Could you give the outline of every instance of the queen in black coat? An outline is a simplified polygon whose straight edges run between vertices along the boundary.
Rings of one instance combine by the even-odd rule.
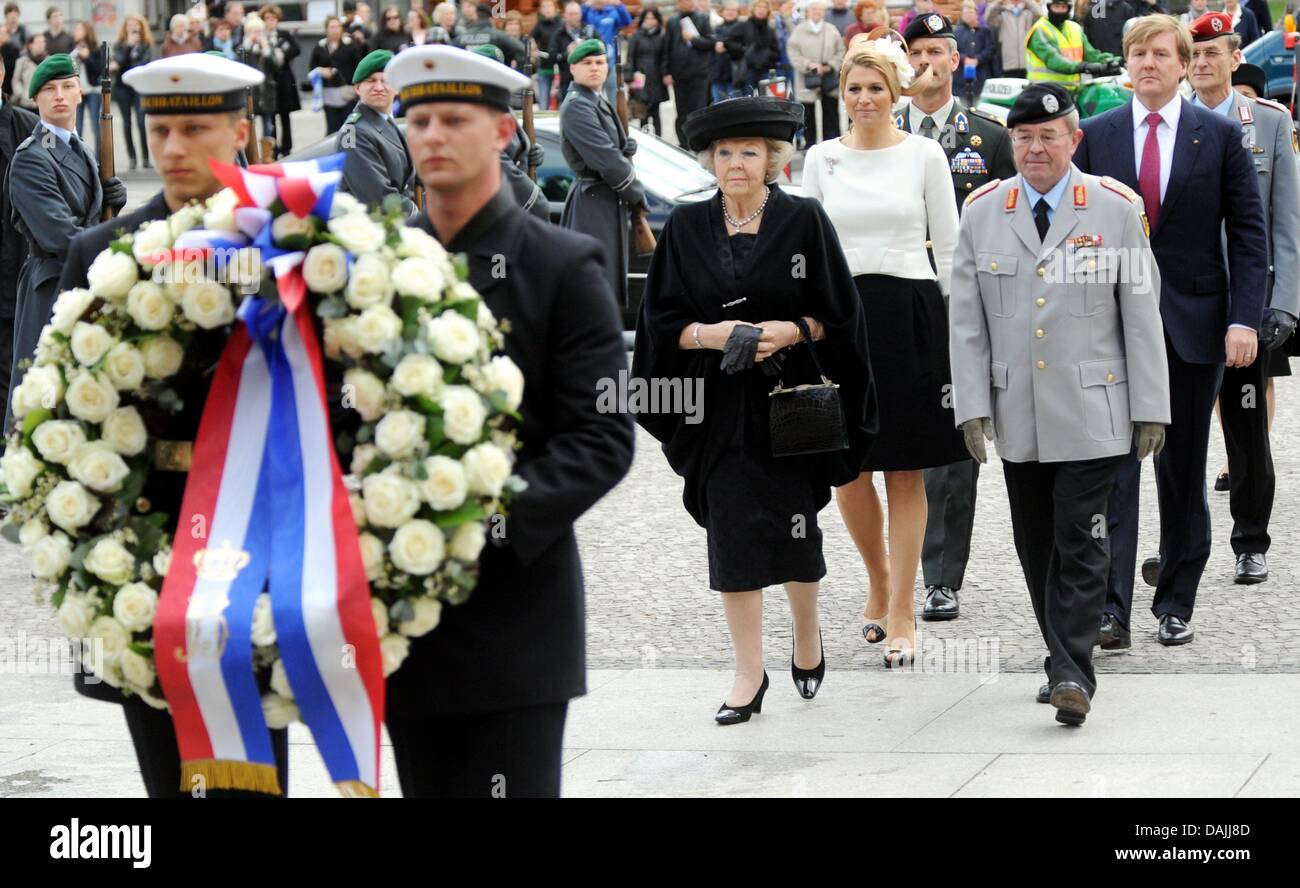
[[[695,392],[696,404],[651,404],[636,420],[661,442],[670,466],[685,480],[683,497],[687,512],[707,531],[711,588],[722,593],[736,648],[738,698],[724,704],[717,720],[726,723],[745,719],[737,715],[757,690],[761,704],[761,589],[785,583],[794,614],[796,643],[812,639],[805,648],[803,673],[812,674],[817,649],[816,585],[825,573],[817,514],[830,500],[831,487],[856,479],[861,460],[875,432],[875,411],[865,321],[855,286],[832,225],[818,203],[784,193],[773,181],[802,106],[768,98],[740,98],[714,104],[685,122],[692,150],[716,150],[714,137],[765,137],[768,148],[768,190],[757,232],[732,234],[734,224],[724,224],[724,200],[736,199],[720,190],[710,200],[678,207],[664,226],[647,278],[637,333],[631,385],[647,390]],[[823,369],[840,390],[850,445],[847,449],[805,456],[773,457],[769,425],[769,393],[778,383],[771,371],[780,363],[781,382],[786,386],[819,381],[806,343],[791,345],[733,375],[723,372],[720,345],[708,341],[700,347],[696,329],[733,320],[777,330],[778,323],[811,317],[815,349]],[[709,330],[706,340],[721,339],[727,328]],[[805,698],[816,693],[816,685],[799,685]],[[785,337],[792,325],[779,324]]]

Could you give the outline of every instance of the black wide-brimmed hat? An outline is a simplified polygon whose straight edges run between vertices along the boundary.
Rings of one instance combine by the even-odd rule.
[[[1257,96],[1262,98],[1266,97],[1267,81],[1267,74],[1261,67],[1248,63],[1242,63],[1232,74],[1231,81],[1232,85],[1249,85],[1255,90]]]
[[[804,123],[804,109],[802,105],[771,97],[752,96],[728,99],[695,111],[686,118],[683,125],[689,149],[697,152],[705,149],[718,140],[740,138],[769,138],[784,141],[791,141],[796,130]]]

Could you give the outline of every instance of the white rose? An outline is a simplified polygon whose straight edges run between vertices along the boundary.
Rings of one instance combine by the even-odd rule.
[[[105,373],[114,387],[120,391],[134,391],[139,389],[145,377],[145,365],[140,351],[131,343],[123,342],[113,347],[109,352],[104,365]]]
[[[103,645],[103,655],[105,663],[118,665],[121,654],[127,647],[131,640],[130,635],[124,626],[112,617],[102,616],[95,619],[88,628],[88,637],[102,639]]]
[[[271,600],[268,594],[263,593],[259,595],[256,601],[252,615],[250,637],[253,644],[258,647],[267,647],[276,643],[277,635],[274,624],[273,612]]]
[[[232,322],[235,317],[235,310],[230,291],[224,284],[208,281],[190,285],[185,288],[182,298],[181,306],[185,317],[200,327],[206,329],[213,329]]]
[[[226,188],[216,194],[207,201],[206,209],[202,216],[202,224],[204,228],[219,231],[234,232],[238,231],[233,213],[240,199],[232,189]]]
[[[357,333],[357,316],[351,315],[346,317],[327,319],[325,326],[325,333],[326,349],[336,355],[341,353],[351,358],[360,358],[365,352],[360,343]]]
[[[377,635],[381,638],[388,634],[389,624],[388,607],[384,602],[377,598],[371,598],[372,617],[375,624]]]
[[[16,497],[27,497],[31,492],[32,484],[44,469],[44,464],[27,448],[20,445],[11,445],[0,460],[0,471],[9,494]]]
[[[72,534],[90,521],[100,509],[102,503],[79,483],[75,481],[64,481],[56,485],[46,498],[46,511],[51,522]]]
[[[435,260],[442,260],[445,256],[445,250],[437,240],[426,232],[417,228],[405,226],[399,229],[400,241],[397,248],[397,255],[402,258],[417,257]]]
[[[88,630],[94,613],[87,601],[81,597],[68,594],[64,599],[57,611],[56,617],[60,627],[68,638],[80,639],[87,637]]]
[[[456,311],[446,311],[428,323],[426,330],[429,343],[438,358],[449,363],[462,364],[477,355],[480,343],[479,332],[475,324]]]
[[[487,393],[498,390],[503,391],[506,397],[506,407],[510,410],[517,410],[521,402],[524,388],[524,378],[521,371],[511,358],[505,355],[498,355],[482,368],[482,376],[484,387]]]
[[[122,585],[131,581],[135,573],[135,558],[122,544],[111,538],[104,538],[95,544],[87,555],[83,563],[86,570],[111,584]]]
[[[164,329],[171,324],[175,311],[175,305],[159,285],[151,281],[142,281],[135,284],[127,294],[126,307],[127,312],[135,324],[145,330],[155,331]]]
[[[19,529],[19,541],[22,549],[28,549],[40,540],[49,535],[49,528],[40,518],[32,518],[25,522]]]
[[[284,698],[293,699],[293,694],[287,677],[287,673],[282,658],[278,658],[272,663],[269,682],[270,689]]]
[[[305,238],[314,232],[314,224],[310,216],[299,217],[290,212],[286,212],[272,220],[272,239],[278,246],[293,238]]]
[[[449,511],[458,507],[463,503],[468,490],[468,486],[463,468],[460,462],[452,458],[440,455],[427,458],[423,463],[427,476],[421,484],[421,492],[426,501],[437,511]]]
[[[357,445],[354,449],[350,469],[351,473],[359,477],[363,474],[365,470],[379,454],[378,448],[373,444],[368,443]]]
[[[126,628],[134,632],[143,632],[152,626],[158,604],[158,595],[150,586],[141,582],[130,582],[118,589],[112,604],[113,616]]]
[[[402,476],[391,473],[381,473],[368,476],[362,481],[363,497],[365,501],[368,523],[377,527],[393,528],[401,526],[415,515],[420,505],[419,491],[415,484]]]
[[[37,450],[45,461],[66,465],[72,460],[76,448],[86,442],[86,436],[80,423],[69,420],[47,420],[39,425],[32,434],[31,439]]]
[[[144,340],[139,346],[144,363],[146,375],[152,379],[165,379],[175,374],[180,370],[185,352],[177,341],[168,336],[155,336]]]
[[[152,254],[169,250],[173,246],[174,237],[171,226],[168,220],[158,220],[149,223],[133,235],[132,242],[132,252],[136,261],[146,268],[151,268],[159,262],[149,259]]]
[[[414,617],[410,620],[400,623],[397,628],[400,633],[407,637],[420,637],[433,630],[439,623],[443,604],[438,600],[429,596],[422,596],[411,600],[414,611]]]
[[[190,204],[175,213],[168,219],[170,234],[173,240],[181,234],[194,228],[201,224],[204,213],[204,208],[196,204]]]
[[[96,296],[111,302],[115,302],[125,298],[130,289],[139,280],[137,263],[132,256],[108,249],[98,255],[86,272],[90,291]]]
[[[394,369],[389,381],[391,386],[400,394],[406,397],[414,397],[423,395],[433,398],[437,398],[443,387],[443,368],[431,355],[409,354],[403,357]]]
[[[88,290],[79,288],[65,291],[58,296],[53,307],[50,324],[53,329],[66,335],[70,334],[75,324],[83,315],[94,300],[94,295]]]
[[[155,554],[151,562],[154,569],[160,577],[165,577],[169,570],[172,552],[171,547],[165,547]]]
[[[385,243],[385,229],[371,220],[366,215],[359,213],[352,213],[331,219],[328,223],[328,230],[339,239],[346,250],[356,256],[376,251]]]
[[[429,259],[417,257],[412,257],[401,260],[392,273],[392,283],[399,295],[414,297],[426,301],[437,301],[445,284],[443,276],[437,263]]]
[[[53,366],[36,366],[28,369],[22,378],[22,382],[14,388],[11,400],[14,416],[22,417],[34,410],[41,408],[53,410],[64,397],[63,380],[57,367]]]
[[[131,471],[120,455],[101,439],[79,445],[74,452],[73,457],[68,464],[68,473],[71,478],[92,490],[103,493],[114,493],[121,489],[122,484]]]
[[[383,414],[385,395],[384,383],[377,377],[365,370],[353,368],[345,371],[344,380],[345,406],[348,406],[346,398],[350,395],[352,404],[363,420],[369,422],[377,419]]]
[[[292,700],[272,692],[262,695],[262,707],[264,720],[269,729],[283,729],[300,719],[299,710]]]
[[[309,289],[318,293],[327,294],[335,293],[344,287],[348,278],[348,269],[345,252],[338,246],[331,243],[322,243],[314,246],[308,251],[302,267],[304,279]]]
[[[69,565],[72,552],[71,540],[62,533],[57,532],[39,539],[30,547],[29,551],[32,573],[36,578],[46,580],[57,580],[63,575]]]
[[[379,305],[364,310],[354,321],[357,340],[364,351],[373,354],[383,353],[392,342],[401,338],[403,325],[401,319],[390,307]]]
[[[118,340],[105,328],[95,323],[78,322],[73,326],[70,343],[73,355],[82,366],[90,366],[97,362]]]
[[[470,491],[476,494],[491,496],[499,495],[512,470],[512,464],[509,456],[503,449],[490,442],[485,442],[472,448],[462,457],[462,461]]]
[[[364,501],[360,495],[356,493],[349,494],[349,503],[355,525],[359,528],[365,526],[365,514]]]
[[[457,443],[466,445],[475,443],[481,435],[483,423],[487,417],[487,409],[480,394],[467,386],[456,385],[446,387],[441,398],[443,413],[444,430],[448,438]]]
[[[425,417],[410,410],[398,410],[384,416],[378,423],[375,430],[375,442],[381,452],[393,459],[403,459],[412,455],[425,441],[424,435],[426,424]]]
[[[410,643],[409,639],[399,634],[391,633],[382,637],[380,641],[380,647],[383,665],[384,677],[389,676],[399,668],[408,655]]]
[[[365,207],[351,195],[340,191],[335,191],[331,206],[330,219],[337,218],[341,216],[354,213],[365,214]]]
[[[395,567],[404,572],[421,576],[430,574],[442,564],[445,556],[445,541],[442,531],[432,522],[422,519],[414,519],[398,528],[389,544],[389,553]]]
[[[128,685],[138,688],[147,689],[153,686],[156,680],[156,670],[154,664],[147,658],[138,654],[129,648],[125,648],[120,654],[118,661],[118,666],[125,681]]]
[[[370,533],[362,533],[359,537],[361,556],[368,580],[375,581],[382,578],[384,574],[384,556],[385,548],[383,542]]]
[[[142,418],[134,406],[115,408],[101,424],[101,440],[105,441],[116,452],[125,456],[135,456],[143,451],[147,442],[147,434]]]
[[[72,381],[68,387],[65,397],[69,411],[78,419],[98,424],[104,421],[118,405],[119,397],[116,389],[110,381],[102,379],[88,372],[80,372]]]
[[[477,325],[481,330],[490,331],[495,330],[497,323],[496,317],[488,307],[485,302],[481,301],[478,303],[477,318]]]
[[[345,294],[347,303],[354,308],[361,310],[380,305],[388,306],[392,301],[393,287],[390,278],[387,263],[377,255],[367,254],[357,258],[352,267]]]
[[[453,557],[463,562],[472,563],[477,560],[486,542],[486,532],[483,524],[476,521],[460,525],[453,534],[450,544],[450,552]]]
[[[98,673],[105,684],[110,687],[121,689],[124,685],[125,681],[119,666],[116,662],[109,662],[105,661],[99,666],[102,666],[102,672]],[[88,663],[87,668],[93,671],[95,666]]]

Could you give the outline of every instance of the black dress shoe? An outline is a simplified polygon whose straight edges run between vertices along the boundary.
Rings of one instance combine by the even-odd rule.
[[[1062,681],[1053,686],[1049,701],[1057,710],[1055,717],[1058,722],[1069,725],[1081,725],[1085,720],[1090,708],[1090,701],[1088,695],[1078,683],[1071,681]]]
[[[1143,581],[1149,586],[1154,587],[1157,585],[1160,566],[1160,561],[1159,557],[1149,557],[1142,562],[1141,573]]]
[[[1051,702],[1052,685],[1050,683],[1045,683],[1038,689],[1036,697],[1036,702],[1042,704],[1047,704]]]
[[[1169,614],[1160,617],[1157,638],[1158,642],[1167,646],[1174,646],[1188,643],[1194,640],[1194,631],[1187,622],[1180,618]]]
[[[1261,553],[1242,553],[1237,556],[1235,576],[1234,582],[1238,584],[1256,584],[1265,582],[1268,578],[1268,573],[1265,555]]]
[[[815,668],[807,670],[796,666],[794,660],[793,653],[791,660],[791,672],[794,683],[802,698],[806,700],[814,699],[824,678],[826,667],[824,652],[824,645],[821,640],[819,631],[819,644],[821,648],[820,662]]]
[[[1230,478],[1229,473],[1225,472],[1218,475],[1215,480],[1213,489],[1217,492],[1225,492],[1230,490]]]
[[[1128,629],[1124,627],[1116,617],[1106,612],[1103,616],[1100,626],[1096,643],[1102,650],[1111,651],[1126,650],[1131,647],[1131,635]]]
[[[926,621],[945,621],[955,619],[959,616],[959,604],[956,590],[949,587],[936,585],[928,587],[928,594],[923,608],[922,619]]]
[[[743,706],[730,706],[724,701],[715,716],[715,721],[721,725],[729,725],[747,722],[753,713],[761,713],[762,700],[769,686],[768,674],[764,671],[763,681],[751,702]]]

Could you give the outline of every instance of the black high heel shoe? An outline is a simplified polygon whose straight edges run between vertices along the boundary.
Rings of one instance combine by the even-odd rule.
[[[734,707],[728,705],[725,700],[715,716],[715,721],[721,725],[727,725],[736,724],[748,721],[753,713],[761,713],[762,700],[769,686],[769,679],[765,670],[763,680],[756,694],[748,705]]]
[[[824,643],[819,629],[819,645],[821,649],[821,658],[819,664],[814,668],[810,670],[801,669],[795,665],[793,654],[791,660],[791,672],[794,683],[802,698],[806,700],[814,699],[824,678],[826,663],[824,653]]]

